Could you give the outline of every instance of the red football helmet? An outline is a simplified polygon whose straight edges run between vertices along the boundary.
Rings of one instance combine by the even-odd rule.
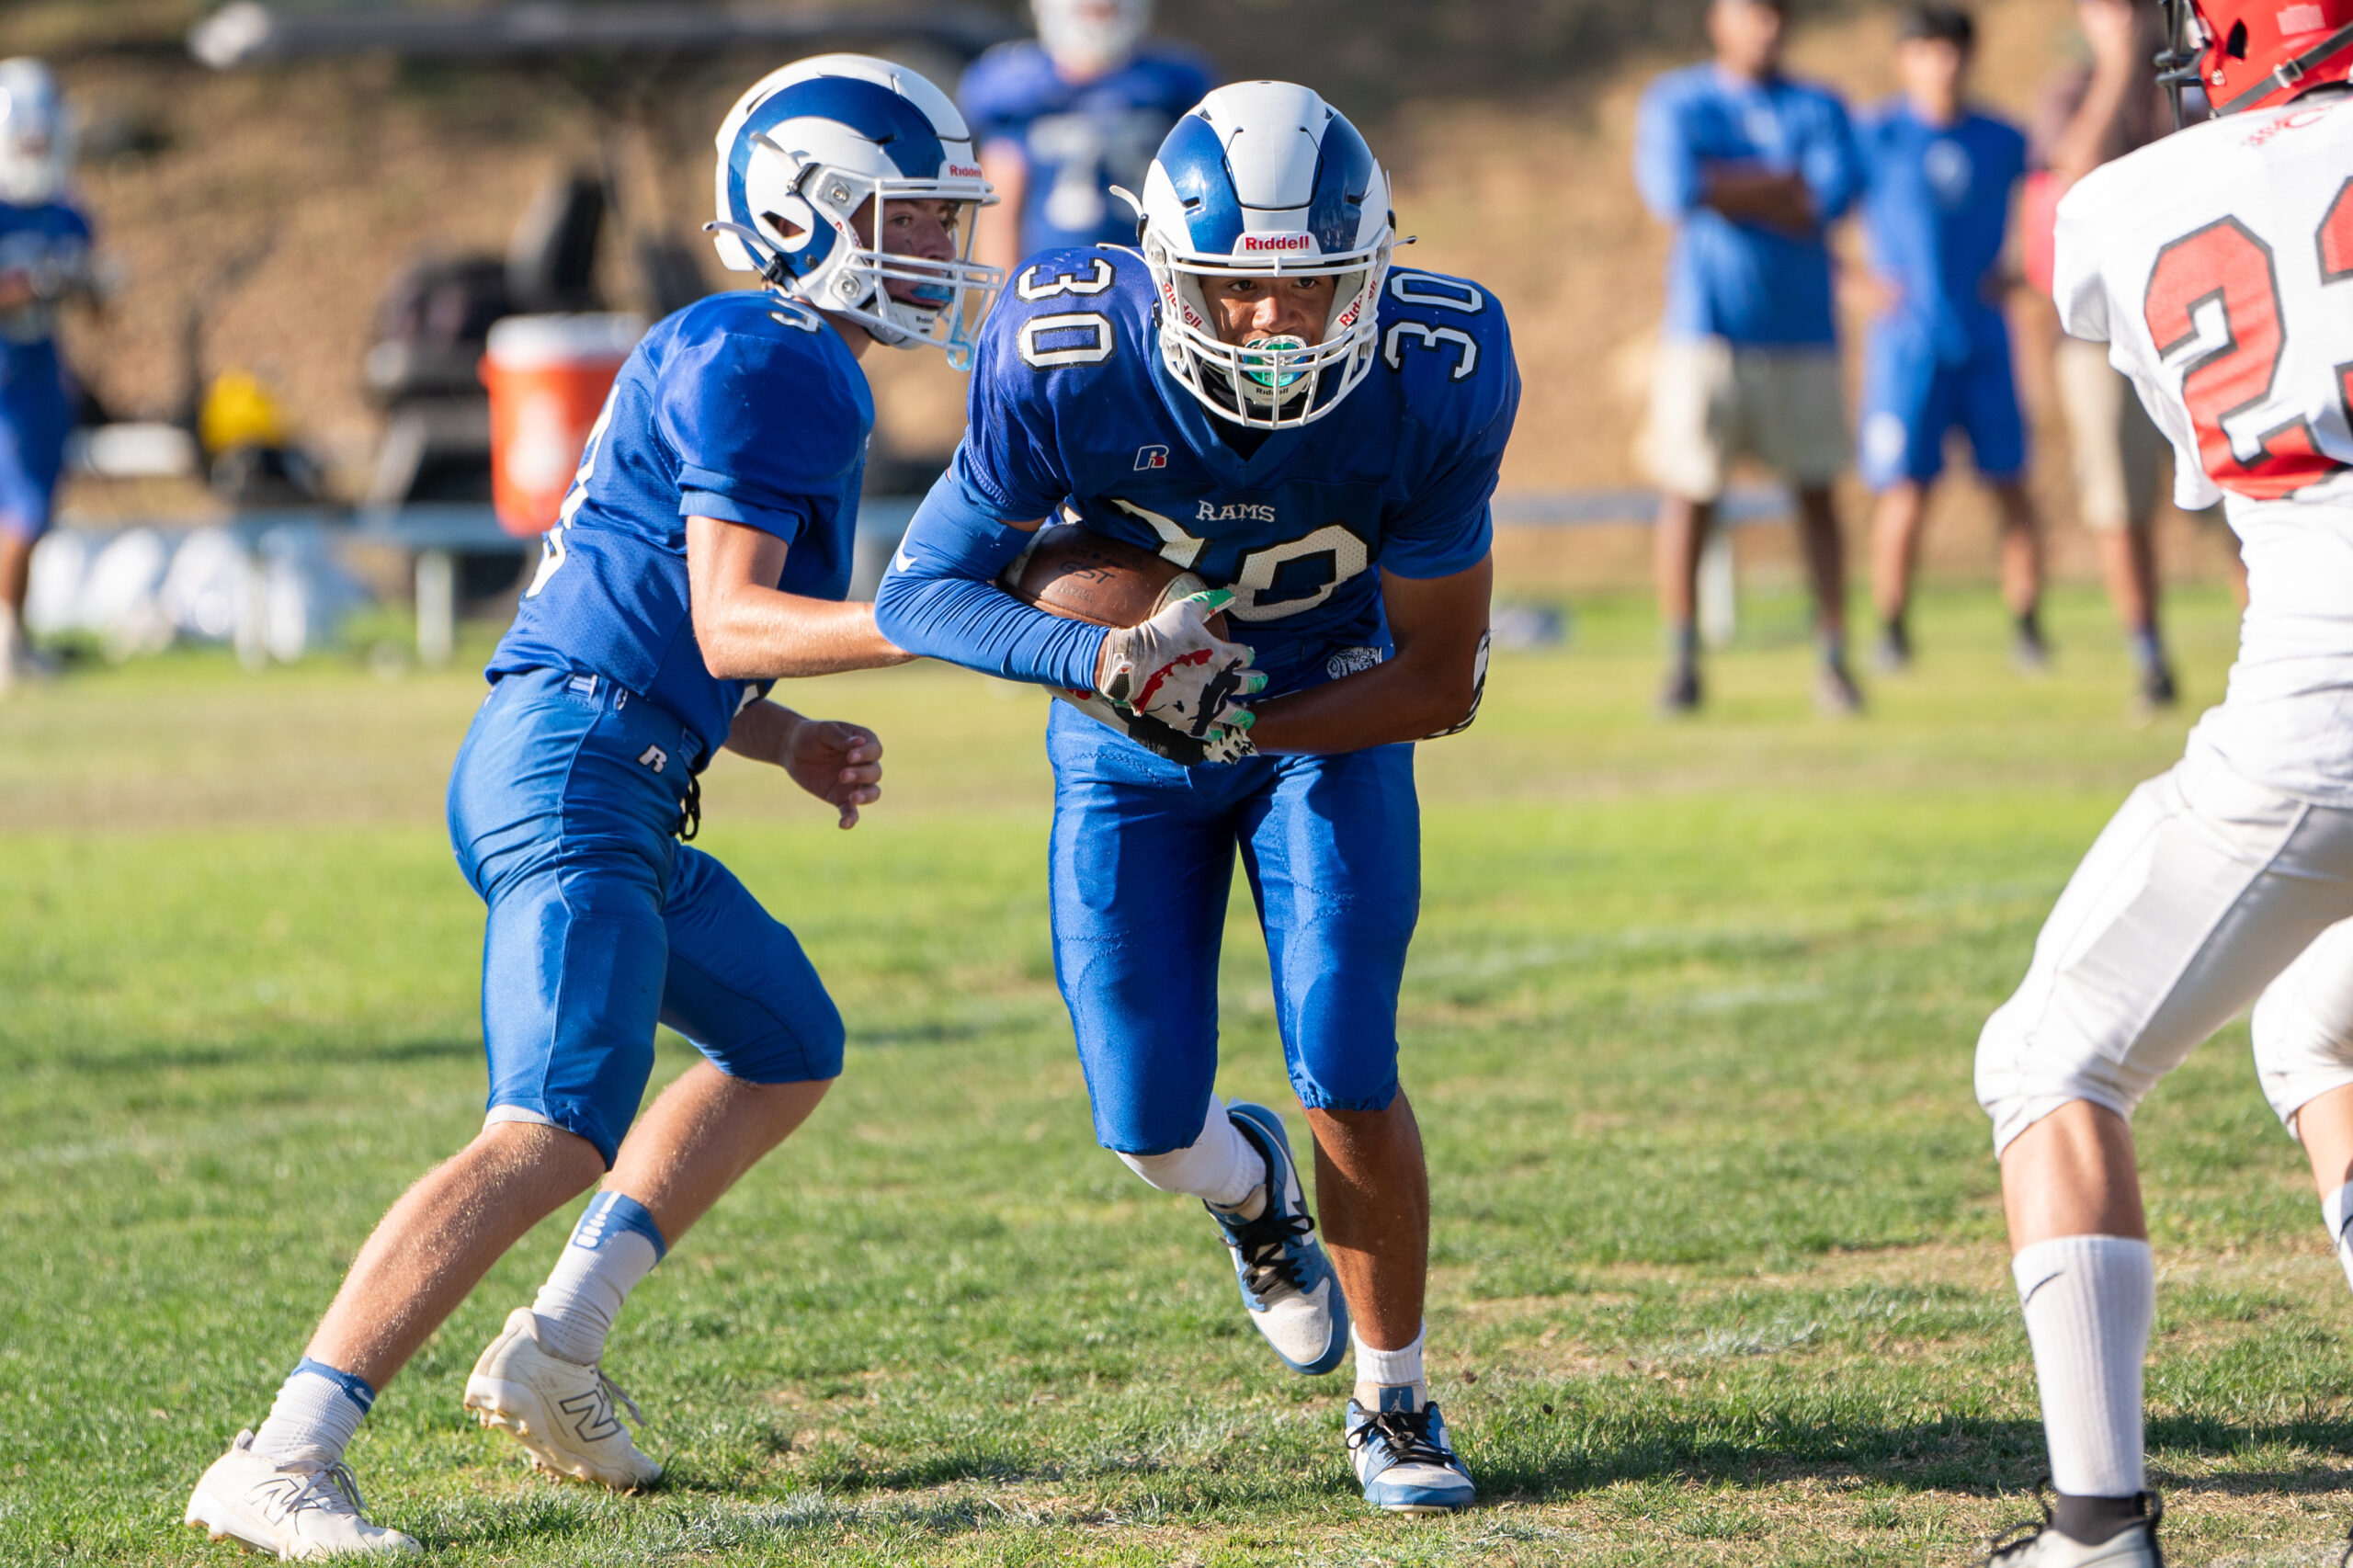
[[[2166,19],[2167,47],[2156,59],[2161,79],[2177,92],[2192,83],[2201,87],[2216,113],[2227,114],[2276,105],[2326,81],[2344,81],[2353,67],[2353,0],[2160,0]]]

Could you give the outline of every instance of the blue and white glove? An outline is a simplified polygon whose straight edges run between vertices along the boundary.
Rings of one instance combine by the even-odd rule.
[[[1230,589],[1206,589],[1172,603],[1138,627],[1112,630],[1106,638],[1097,665],[1097,690],[1115,706],[1199,741],[1243,711],[1238,701],[1263,690],[1267,677],[1248,670],[1254,656],[1248,646],[1222,641],[1207,627],[1208,619],[1233,601]]]

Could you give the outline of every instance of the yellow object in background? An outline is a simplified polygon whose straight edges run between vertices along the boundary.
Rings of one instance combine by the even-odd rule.
[[[256,377],[241,370],[229,370],[218,375],[209,387],[199,413],[199,436],[206,453],[215,455],[242,447],[283,448],[289,444],[290,431],[278,402]]]

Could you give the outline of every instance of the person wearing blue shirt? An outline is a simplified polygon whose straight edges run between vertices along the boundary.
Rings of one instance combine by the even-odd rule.
[[[1976,471],[1996,501],[2001,518],[2002,589],[2014,619],[2013,658],[2022,670],[2040,671],[2049,662],[2037,612],[2041,587],[2041,527],[2023,479],[2028,454],[2001,296],[2007,287],[2011,212],[2027,162],[2022,131],[1966,104],[1965,85],[1975,36],[1971,16],[1945,0],[1918,0],[1904,15],[1895,57],[1904,95],[1866,119],[1859,131],[1867,173],[1861,211],[1881,308],[1868,329],[1859,448],[1861,477],[1875,493],[1872,590],[1881,627],[1875,662],[1885,672],[1907,668],[1913,653],[1906,616],[1927,503],[1943,466],[1947,437],[1955,427],[1966,434]]]
[[[714,1200],[810,1114],[842,1067],[845,1025],[799,943],[717,859],[688,845],[699,820],[698,775],[721,747],[776,767],[852,825],[879,795],[881,743],[861,726],[806,718],[766,699],[774,679],[893,665],[908,657],[878,632],[870,606],[843,602],[872,405],[858,359],[874,342],[969,353],[965,311],[983,308],[995,276],[968,263],[971,211],[989,198],[960,117],[943,93],[909,71],[870,57],[832,54],[782,68],[745,93],[720,129],[715,178],[722,259],[768,286],[705,299],[654,325],[626,362],[599,416],[451,776],[448,821],[460,868],[486,903],[483,1020],[490,1081],[484,1126],[465,1149],[415,1185],[376,1228],[258,1432],[243,1433],[195,1487],[186,1522],[290,1560],[417,1551],[409,1536],[367,1519],[342,1451],[380,1390],[526,1232],[603,1177],[533,1303],[511,1312],[465,1382],[464,1408],[520,1443],[539,1468],[628,1492],[661,1477],[614,1408],[631,1406],[600,1368],[606,1337],[631,1290]],[[661,1022],[703,1053],[638,1119]]]
[[[1860,176],[1850,124],[1835,95],[1782,74],[1783,0],[1713,0],[1706,17],[1715,59],[1663,75],[1647,88],[1638,110],[1634,175],[1647,205],[1676,227],[1644,449],[1662,493],[1655,539],[1655,575],[1671,657],[1659,704],[1667,714],[1693,711],[1701,699],[1695,625],[1697,564],[1732,465],[1745,455],[1790,478],[1796,491],[1798,525],[1815,598],[1820,662],[1814,697],[1825,711],[1853,713],[1862,701],[1846,665],[1843,553],[1830,489],[1847,456],[1825,227],[1847,210]]]
[[[73,149],[72,121],[52,74],[40,61],[18,58],[0,62],[0,695],[20,678],[46,673],[47,666],[30,649],[21,625],[33,549],[51,525],[52,502],[74,415],[75,390],[53,338],[59,302],[91,290],[91,224],[65,190]]]
[[[1207,58],[1182,45],[1147,39],[1152,0],[1032,0],[1039,37],[997,45],[981,55],[961,78],[957,97],[980,152],[983,173],[1001,196],[1002,207],[983,216],[976,257],[1008,271],[1024,257],[1055,247],[1134,243],[1135,217],[1111,187],[1140,190],[1152,156],[1169,129],[1216,84]]]
[[[1097,1139],[1154,1188],[1201,1199],[1230,1252],[1245,1309],[1286,1367],[1318,1375],[1356,1356],[1343,1433],[1368,1503],[1421,1514],[1467,1506],[1476,1489],[1450,1448],[1422,1366],[1429,1183],[1413,1109],[1400,1083],[1396,1012],[1420,889],[1413,744],[1468,724],[1483,681],[1492,569],[1490,503],[1520,388],[1502,306],[1475,282],[1388,266],[1393,240],[1387,180],[1353,127],[1303,86],[1255,82],[1213,92],[1169,134],[1146,178],[1142,252],[1111,246],[1046,252],[1019,271],[986,326],[963,444],[920,510],[877,597],[878,623],[902,647],[1054,690],[1045,741],[1056,780],[1049,882],[1057,971],[1087,1078]],[[1217,1096],[1219,949],[1237,852],[1261,916],[1286,1066],[1313,1135],[1327,1249],[1316,1240],[1279,1113]],[[1050,517],[1188,571],[1203,585],[1136,627],[1109,630],[1031,608],[997,585]]]

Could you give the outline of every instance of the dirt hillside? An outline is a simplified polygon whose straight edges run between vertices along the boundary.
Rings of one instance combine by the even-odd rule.
[[[284,393],[309,440],[347,477],[364,469],[379,424],[359,392],[358,370],[377,299],[393,270],[422,252],[499,251],[532,190],[554,173],[608,155],[631,222],[684,233],[705,216],[710,130],[742,85],[777,61],[722,62],[673,80],[639,118],[600,113],[610,85],[538,72],[404,68],[382,60],[214,74],[157,48],[144,53],[76,48],[99,20],[119,30],[128,17],[163,38],[193,10],[159,0],[97,0],[74,6],[36,6],[0,17],[0,48],[53,50],[93,128],[83,187],[130,282],[104,316],[73,324],[74,360],[108,406],[125,414],[163,415],[177,394],[183,319],[202,300],[206,368],[251,369]],[[1359,107],[1377,150],[1397,176],[1400,227],[1420,237],[1407,260],[1482,279],[1510,310],[1528,392],[1504,483],[1512,491],[1640,483],[1631,452],[1668,236],[1639,204],[1629,174],[1633,108],[1644,81],[1699,52],[1688,6],[1666,14],[1692,42],[1629,50],[1606,73],[1550,86],[1517,81],[1506,97],[1384,99]],[[2067,0],[1994,0],[1982,7],[1981,98],[2019,118],[2074,45]],[[1795,67],[1867,104],[1891,92],[1892,13],[1877,8],[1799,26]],[[960,425],[961,384],[933,356],[874,356],[885,440],[905,451],[945,449]],[[1549,539],[1530,553],[1578,576],[1632,570],[1640,540],[1579,533]],[[1933,540],[1930,564],[1975,572],[1988,558],[1983,507],[1955,496]],[[2066,498],[2055,430],[2039,444],[2040,486],[2057,514],[2061,567],[2086,565]],[[121,505],[85,487],[85,506]],[[1267,68],[1229,57],[1232,71]]]

